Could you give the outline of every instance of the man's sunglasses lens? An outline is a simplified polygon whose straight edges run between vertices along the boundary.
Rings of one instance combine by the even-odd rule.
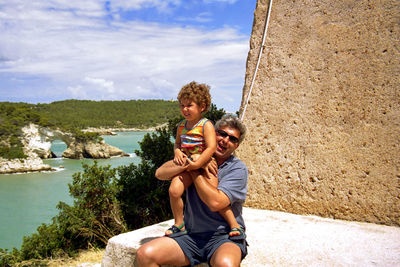
[[[217,132],[220,136],[224,138],[228,136],[229,136],[229,140],[233,143],[238,143],[239,141],[237,137],[230,135],[224,131],[222,130],[218,130]]]

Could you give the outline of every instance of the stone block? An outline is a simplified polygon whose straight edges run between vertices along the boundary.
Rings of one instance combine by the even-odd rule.
[[[246,224],[247,240],[249,244],[247,257],[242,261],[241,267],[282,266],[396,266],[400,261],[400,228],[391,226],[336,220],[314,216],[305,216],[275,211],[248,208],[244,208],[243,213]],[[170,220],[165,222],[140,229],[113,237],[109,240],[102,263],[103,267],[135,266],[135,253],[142,244],[163,235],[165,231],[174,221]]]

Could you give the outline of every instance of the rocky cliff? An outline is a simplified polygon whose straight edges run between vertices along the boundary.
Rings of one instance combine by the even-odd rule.
[[[63,152],[62,156],[66,158],[78,159],[83,158],[92,158],[97,159],[108,158],[116,156],[130,156],[120,149],[107,144],[102,141],[98,142],[89,141],[84,143],[78,142],[74,142],[69,145],[67,149]]]
[[[247,206],[259,208],[278,210],[301,214],[313,214],[327,217],[370,222],[400,226],[400,58],[399,28],[400,8],[398,0],[367,1],[361,0],[335,1],[328,0],[316,1],[301,0],[295,1],[273,1],[269,26],[258,70],[243,120],[249,128],[248,137],[237,151],[238,156],[248,164],[250,174]],[[242,105],[243,112],[255,70],[262,42],[269,0],[258,0],[250,43]]]
[[[8,173],[23,172],[36,171],[53,170],[50,166],[43,163],[42,159],[50,158],[55,156],[51,150],[51,142],[57,139],[64,141],[68,148],[63,152],[62,156],[66,158],[76,159],[87,158],[99,159],[117,156],[130,156],[120,149],[107,144],[102,141],[98,142],[89,141],[87,142],[78,142],[71,133],[67,133],[60,130],[42,127],[32,124],[30,124],[22,129],[23,134],[21,139],[24,146],[24,152],[28,159],[23,159],[7,160],[0,158],[0,173]]]

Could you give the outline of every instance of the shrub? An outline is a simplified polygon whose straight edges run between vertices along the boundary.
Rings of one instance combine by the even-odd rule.
[[[0,250],[0,266],[11,266],[16,262],[20,262],[30,260],[25,264],[38,266],[46,263],[40,260],[52,257],[58,257],[67,255],[72,256],[80,249],[86,249],[90,247],[105,247],[109,238],[127,230],[126,225],[121,215],[120,205],[116,197],[117,193],[120,189],[116,182],[116,169],[111,169],[110,166],[101,167],[96,162],[92,165],[83,164],[83,173],[77,173],[73,174],[73,182],[69,186],[70,193],[74,198],[74,203],[72,206],[62,202],[59,203],[57,207],[60,211],[58,215],[53,218],[53,222],[47,225],[43,224],[37,228],[37,232],[28,237],[24,237],[20,251],[15,250],[11,253],[6,250]],[[38,261],[32,261],[32,259],[38,259]]]
[[[173,158],[173,145],[171,135],[166,129],[159,129],[154,133],[145,135],[141,142],[139,142],[141,150],[134,152],[142,158],[142,162],[137,166],[133,164],[126,166],[122,166],[118,168],[119,179],[118,183],[120,186],[121,190],[118,194],[119,201],[124,204],[122,206],[123,215],[130,229],[135,229],[162,221],[168,219],[172,216],[169,205],[169,198],[168,191],[169,183],[155,178],[155,170],[165,162]]]
[[[74,197],[74,204],[73,206],[60,202],[58,206],[60,213],[55,219],[65,233],[68,233],[68,237],[71,237],[74,248],[86,248],[89,246],[97,246],[104,247],[107,243],[108,239],[117,234],[126,231],[126,226],[121,214],[119,202],[116,197],[117,193],[120,189],[116,182],[116,169],[111,169],[110,166],[98,166],[96,160],[93,165],[82,164],[84,170],[83,173],[75,173],[73,176],[73,183],[69,185],[70,194]]]

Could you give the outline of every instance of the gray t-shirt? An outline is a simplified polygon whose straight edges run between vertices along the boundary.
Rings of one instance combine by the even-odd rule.
[[[246,228],[244,222],[242,215],[242,206],[246,198],[247,190],[248,171],[246,165],[240,160],[234,156],[230,156],[223,164],[218,167],[218,181],[219,179],[218,189],[224,192],[230,200],[232,210],[240,227]],[[193,183],[186,191],[186,198],[184,218],[186,228],[189,233],[201,233],[221,231],[230,231],[228,223],[225,220],[218,212],[212,212],[204,202],[200,198]]]

